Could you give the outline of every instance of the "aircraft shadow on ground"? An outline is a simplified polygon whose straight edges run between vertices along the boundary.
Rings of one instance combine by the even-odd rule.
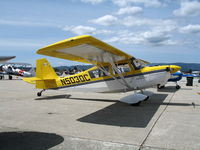
[[[0,135],[0,149],[3,150],[44,150],[49,149],[63,142],[64,140],[64,138],[62,136],[51,133],[35,132],[1,132]]]
[[[34,99],[36,100],[51,100],[62,99],[66,99],[70,97],[72,95],[68,95],[64,94],[65,95],[59,95],[51,96],[47,96]]]
[[[105,99],[98,99],[84,98],[77,98],[73,97],[72,99],[71,97],[68,99],[79,100],[89,101],[93,101],[106,102],[119,102],[119,100]]]
[[[149,100],[147,101],[142,102],[140,106],[132,106],[119,102],[117,102],[107,107],[97,111],[93,113],[78,119],[77,120],[81,122],[82,122],[107,125],[115,126],[128,127],[132,127],[145,128],[148,124],[154,115],[157,111],[159,107],[163,102],[168,95],[169,94],[153,94],[155,95],[151,96]]]

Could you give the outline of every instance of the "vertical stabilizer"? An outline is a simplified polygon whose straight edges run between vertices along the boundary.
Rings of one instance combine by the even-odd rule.
[[[51,66],[49,62],[44,58],[42,59],[37,60],[36,65],[36,78],[40,79],[38,80],[36,80],[36,88],[43,89],[55,88],[57,87],[56,80],[58,78],[59,78],[54,70]]]
[[[52,67],[51,66],[49,62],[44,58],[42,59],[37,60],[36,65],[36,77],[42,79],[54,79],[58,77],[56,73]]]

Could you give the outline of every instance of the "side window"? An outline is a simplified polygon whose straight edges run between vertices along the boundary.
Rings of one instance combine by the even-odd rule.
[[[121,65],[117,65],[117,68],[120,73],[126,73],[131,71],[131,70],[128,64],[119,64]],[[114,74],[119,74],[115,71],[114,69]]]
[[[135,69],[138,70],[136,69],[140,69],[146,66],[144,65],[146,64],[142,64],[142,62],[136,59],[134,60],[133,60],[132,64]]]
[[[97,78],[107,76],[103,71],[99,69],[94,69],[96,70],[89,71],[89,74],[91,78]],[[107,72],[108,72],[109,75],[109,68],[107,67],[103,67],[105,68],[101,68],[103,69]]]

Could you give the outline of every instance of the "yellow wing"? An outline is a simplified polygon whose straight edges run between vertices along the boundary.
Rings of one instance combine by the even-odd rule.
[[[122,51],[93,37],[88,35],[81,35],[83,36],[78,36],[60,41],[51,45],[45,47],[38,50],[37,53],[39,54],[60,58],[75,61],[86,63],[93,63],[91,64],[103,63],[116,62],[123,61],[134,57]]]

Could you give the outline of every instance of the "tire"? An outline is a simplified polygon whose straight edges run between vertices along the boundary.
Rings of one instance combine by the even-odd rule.
[[[9,75],[9,80],[12,80],[12,76]]]
[[[43,94],[40,92],[38,92],[37,95],[39,97]]]
[[[178,85],[176,85],[176,89],[179,89],[182,88]]]

